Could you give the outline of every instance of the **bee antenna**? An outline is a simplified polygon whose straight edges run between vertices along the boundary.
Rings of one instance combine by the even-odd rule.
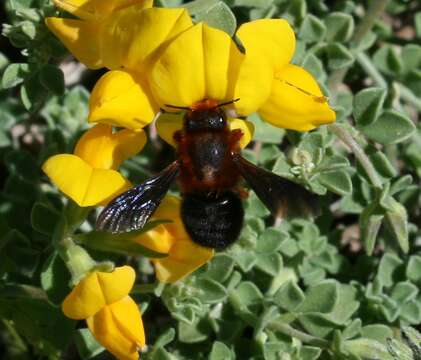
[[[233,100],[227,102],[221,103],[214,107],[215,108],[217,108],[227,105],[234,103],[240,100],[240,98],[237,98]]]
[[[191,108],[189,107],[179,106],[168,104],[164,104],[165,107],[177,109],[184,110],[191,110]]]

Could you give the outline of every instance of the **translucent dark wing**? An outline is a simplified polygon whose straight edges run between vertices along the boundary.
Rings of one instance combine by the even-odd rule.
[[[318,197],[301,186],[293,182],[287,180],[271,172],[258,167],[245,159],[238,154],[235,154],[233,159],[240,173],[254,191],[259,198],[272,213],[274,216],[285,217],[318,215],[320,211],[319,206]]]
[[[127,232],[140,229],[144,226],[146,222],[156,209],[167,192],[171,184],[177,175],[180,167],[179,162],[175,161],[158,174],[139,185],[129,190],[115,198],[106,206],[97,219],[96,226],[97,230],[115,233]]]

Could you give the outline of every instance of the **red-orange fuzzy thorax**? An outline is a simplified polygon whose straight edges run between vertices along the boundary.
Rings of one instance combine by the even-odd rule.
[[[181,161],[181,169],[179,177],[179,182],[184,193],[222,191],[235,187],[241,176],[232,160],[232,155],[239,151],[239,141],[242,135],[240,130],[231,131],[227,125],[225,116],[222,109],[216,109],[217,102],[212,100],[205,100],[196,104],[193,110],[185,114],[185,121],[183,130],[178,131],[174,137],[178,145],[178,155]],[[218,116],[220,116],[223,126],[218,125]]]
[[[214,108],[215,108],[218,106],[218,102],[216,100],[210,99],[204,99],[204,100],[197,102],[192,106],[191,105],[191,109],[194,111],[207,110]]]

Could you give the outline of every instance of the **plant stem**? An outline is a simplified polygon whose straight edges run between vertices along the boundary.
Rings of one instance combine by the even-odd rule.
[[[6,319],[2,319],[2,322],[5,328],[10,336],[13,340],[13,344],[20,353],[24,354],[28,352],[28,349],[26,344],[13,325],[12,321]],[[27,358],[26,354],[24,358]]]
[[[398,86],[400,93],[400,97],[405,101],[413,106],[419,111],[421,111],[421,100],[408,88],[402,84],[400,83],[395,84]]]
[[[310,344],[322,348],[327,349],[330,347],[330,343],[326,340],[313,336],[293,328],[289,325],[278,320],[274,320],[268,324],[268,328],[275,331],[280,332],[291,337],[298,339],[304,343]]]
[[[339,138],[349,147],[366,172],[370,180],[374,187],[381,189],[382,187],[382,183],[375,169],[370,160],[367,156],[363,150],[350,133],[344,129],[341,125],[337,124],[333,124],[329,126],[329,130],[335,134]]]
[[[356,48],[365,36],[371,29],[376,21],[384,10],[387,4],[388,0],[373,0],[370,4],[365,15],[361,21],[356,28],[353,36],[351,40],[355,49]],[[349,67],[346,67],[333,72],[331,76],[330,76],[328,85],[333,94],[335,92],[338,86],[342,83],[345,76],[349,69]]]
[[[370,59],[364,52],[361,52],[356,55],[357,60],[360,65],[365,71],[373,80],[378,86],[383,88],[387,88],[387,83],[386,81],[374,65]]]

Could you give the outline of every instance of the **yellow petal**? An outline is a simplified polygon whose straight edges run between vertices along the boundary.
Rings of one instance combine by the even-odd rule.
[[[157,119],[155,123],[157,130],[159,136],[166,142],[173,147],[177,146],[174,140],[173,136],[176,131],[182,130],[183,126],[183,119],[182,115],[178,114],[170,113],[162,113]]]
[[[106,306],[94,316],[87,319],[87,324],[90,330],[98,342],[102,345],[119,360],[137,360],[139,357],[138,352],[138,348],[144,346],[145,342],[144,330],[140,312],[135,302],[128,296],[113,304]]]
[[[156,275],[159,281],[166,283],[173,283],[185,277],[209,261],[213,257],[214,253],[213,249],[203,247],[193,242],[189,237],[179,238],[174,239],[174,243],[169,253],[169,257],[157,259],[151,259],[155,266]]]
[[[93,315],[106,305],[102,290],[99,285],[96,273],[94,271],[80,281],[63,301],[62,306],[63,313],[69,318],[78,320],[87,318]]]
[[[54,4],[61,9],[66,11],[74,15],[83,19],[91,19],[94,17],[98,17],[105,16],[111,13],[116,10],[129,6],[137,4],[141,5],[145,8],[152,6],[153,0],[83,0],[54,0]]]
[[[238,119],[229,119],[229,126],[230,130],[240,129],[242,131],[243,135],[240,140],[239,144],[241,148],[244,148],[249,144],[253,137],[254,131],[254,124],[251,122],[246,120]]]
[[[246,51],[246,55],[244,60],[240,66],[238,78],[235,91],[235,97],[240,99],[235,105],[238,114],[243,115],[247,115],[258,110],[263,103],[267,100],[271,92],[273,74],[276,69],[284,67],[290,62],[295,50],[295,36],[293,31],[287,21],[279,19],[261,19],[250,22],[244,23],[236,33],[239,38]]]
[[[155,113],[155,106],[152,101],[146,83],[139,77],[135,78],[129,73],[125,71],[114,70],[109,72],[102,76],[95,86],[92,92],[89,103],[90,111],[88,122],[99,122],[127,128],[134,130],[142,128],[148,124],[153,120]]]
[[[126,129],[117,132],[113,134],[111,125],[103,124],[98,124],[90,129],[81,137],[76,146],[74,154],[82,159],[95,168],[108,169],[112,169],[116,170],[124,160],[138,153],[144,146],[146,142],[146,136],[143,130],[133,131]]]
[[[63,312],[68,317],[74,319],[84,319],[93,315],[107,304],[110,304],[123,298],[128,294],[133,286],[135,279],[135,273],[132,267],[126,266],[114,268],[114,271],[109,273],[96,271],[91,273],[79,282],[65,299],[62,305]]]
[[[73,200],[80,206],[93,206],[107,202],[122,192],[130,188],[131,184],[119,173],[113,170],[97,169],[92,168],[89,164],[75,155],[67,154],[60,154],[51,157],[44,163],[42,169],[56,186],[65,194]]]
[[[103,67],[103,65],[100,54],[100,40],[99,36],[100,32],[100,23],[95,21],[90,22],[72,19],[68,19],[53,17],[49,17],[44,20],[47,26],[64,44],[75,57],[89,68],[94,69]]]
[[[136,238],[136,241],[153,250],[169,254],[167,258],[152,259],[155,266],[156,274],[159,281],[169,283],[177,281],[188,275],[211,259],[214,253],[212,249],[203,247],[195,243],[190,239],[185,230],[181,219],[180,212],[181,201],[178,197],[168,195],[163,200],[153,216],[153,220],[172,220],[173,223],[163,224],[147,232]]]
[[[180,208],[181,202],[180,198],[168,194],[161,202],[158,208],[152,216],[151,220],[169,220],[173,222],[160,225],[146,232],[135,238],[135,241],[152,250],[163,253],[169,253],[174,242],[179,237],[183,237],[187,236],[182,223],[180,215]]]
[[[121,299],[127,295],[132,288],[135,281],[135,272],[133,268],[129,266],[116,267],[113,272],[96,272],[99,284],[102,290],[103,294],[106,304],[111,304]]]
[[[226,99],[232,92],[230,88],[235,79],[235,72],[230,66],[232,53],[240,53],[229,36],[224,32],[200,23],[187,30],[170,43],[160,56],[152,70],[151,77],[151,87],[161,107],[167,104],[182,106],[190,106],[197,102],[206,98],[223,101],[233,99]]]
[[[295,35],[293,30],[287,21],[282,19],[260,19],[254,21],[248,22],[241,25],[237,32],[239,38],[246,51],[247,56],[253,57],[257,56],[265,58],[273,69],[279,69],[289,64],[293,56],[295,49]]]
[[[102,49],[104,65],[111,69],[116,69],[122,66],[134,72],[145,71],[141,68],[147,68],[145,61],[164,43],[174,38],[183,31],[192,26],[192,22],[190,17],[185,9],[175,9],[153,8],[139,12],[135,7],[130,7],[123,10],[116,12],[104,26],[104,38],[106,41]]]
[[[323,95],[316,81],[311,74],[302,68],[294,65],[289,65],[277,72],[274,79],[272,87],[272,92],[267,102],[261,108],[259,112],[265,120],[274,125],[283,128],[301,131],[308,131],[320,125],[334,122],[336,118],[336,114],[329,106],[327,100]]]

